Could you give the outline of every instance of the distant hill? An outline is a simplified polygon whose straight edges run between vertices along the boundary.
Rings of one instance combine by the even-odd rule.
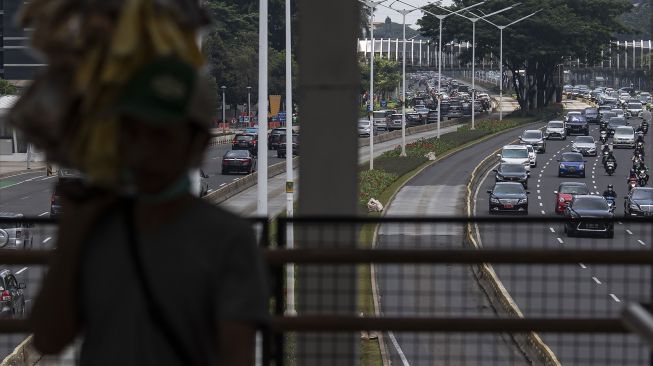
[[[624,14],[621,18],[624,24],[628,27],[635,29],[637,32],[633,34],[623,34],[617,35],[617,39],[621,41],[644,40],[649,40],[653,39],[651,35],[651,18],[652,12],[650,0],[633,0],[634,9],[630,13]]]

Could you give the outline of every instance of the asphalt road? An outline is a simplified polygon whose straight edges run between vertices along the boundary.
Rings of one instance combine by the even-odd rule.
[[[376,265],[375,272],[382,314],[389,316],[495,316],[495,313],[482,290],[478,286],[469,266],[406,266]],[[465,186],[469,176],[478,162],[497,148],[514,139],[517,131],[493,137],[452,155],[428,168],[407,183],[399,192],[387,210],[387,216],[455,216],[464,214]],[[497,334],[435,334],[394,333],[386,333],[384,338],[390,359],[394,365],[428,365],[441,364],[452,365],[525,364],[525,358],[508,336]],[[462,225],[437,224],[433,225],[384,225],[380,228],[376,247],[385,249],[394,248],[430,249],[435,248],[462,248]]]
[[[517,304],[526,316],[537,317],[618,317],[623,305],[628,302],[650,302],[651,271],[648,266],[611,266],[579,264],[568,266],[495,266],[495,270]],[[482,225],[478,229],[484,248],[523,248],[610,249],[649,250],[653,241],[652,228],[643,224],[617,223],[614,239],[590,237],[568,237],[564,234],[562,225],[534,224],[515,226],[506,216],[506,224]],[[624,197],[627,193],[626,178],[631,165],[632,149],[615,149],[618,165],[616,173],[609,177],[604,171],[600,157],[586,157],[586,178],[559,178],[557,160],[562,152],[571,151],[572,136],[565,141],[548,140],[546,153],[537,155],[538,166],[533,168],[529,181],[529,216],[555,216],[555,194],[559,183],[565,181],[581,181],[586,183],[594,194],[601,194],[608,184],[613,184],[618,195],[616,214],[623,215]],[[648,355],[645,348],[634,337],[621,335],[603,335],[593,336],[583,335],[565,336],[554,334],[542,334],[544,342],[548,344],[563,364],[584,365],[639,365],[648,364]],[[494,186],[494,178],[491,171],[479,187],[477,195],[477,215],[488,215],[488,196],[485,191]],[[592,125],[590,134],[598,140],[599,129],[597,125]],[[653,160],[649,149],[646,159],[649,167]],[[634,117],[629,124],[637,126],[641,121]]]

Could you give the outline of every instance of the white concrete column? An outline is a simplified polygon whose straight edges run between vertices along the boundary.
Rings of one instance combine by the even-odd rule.
[[[601,68],[604,68],[604,52],[605,51],[601,50]]]
[[[364,41],[365,43],[364,54],[364,58],[367,59],[368,55],[367,57],[368,49],[368,40],[366,37]]]
[[[414,39],[411,39],[411,66],[414,66]]]
[[[419,40],[419,66],[422,67],[422,40]]]
[[[620,42],[618,40],[617,43],[617,52],[616,57],[617,64],[616,66],[618,71],[620,68],[620,57],[618,53],[619,51]]]
[[[399,62],[399,40],[397,37],[396,41],[396,45],[395,49],[396,53],[395,61]]]
[[[609,47],[609,64],[608,66],[611,70],[612,66],[612,57],[613,59],[612,51],[612,47],[611,49],[612,44],[610,42]]]
[[[649,70],[653,69],[652,64],[653,66],[653,55],[652,46],[652,42],[650,39],[648,42],[649,55],[650,53],[651,57],[649,60]]]

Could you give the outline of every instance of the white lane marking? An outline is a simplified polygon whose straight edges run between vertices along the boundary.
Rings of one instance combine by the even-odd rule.
[[[541,196],[538,196],[538,200],[541,200],[542,199]]]
[[[633,235],[632,231],[631,231],[628,229],[626,229],[626,231],[629,235]]]
[[[540,185],[538,183],[537,188],[540,188]]]
[[[46,177],[42,179],[40,179],[40,181],[44,181],[57,177],[54,175],[52,176]]]
[[[559,237],[556,238],[560,244],[564,244],[564,241]]]
[[[20,274],[29,268],[27,267],[25,267],[21,269],[18,271],[14,273],[18,274]]]
[[[21,200],[29,199],[31,197],[28,196],[24,196],[26,197],[22,197]]]
[[[46,243],[51,240],[51,237],[47,237],[47,238],[43,240],[43,243]]]
[[[610,296],[613,300],[619,303],[620,302],[621,302],[619,298],[613,294],[611,292]]]
[[[541,193],[539,189],[538,188],[537,192],[539,195]]]
[[[402,366],[409,366],[408,360],[407,359],[396,339],[393,332],[389,330],[388,334],[390,338],[392,343],[396,350],[402,362]]]
[[[596,181],[594,180],[591,182],[594,184],[596,184]]]
[[[33,301],[31,300],[33,299],[28,299],[24,301],[27,303]]]
[[[620,225],[624,224],[623,223],[619,221],[618,224]]]
[[[542,208],[543,204],[541,201],[539,204]]]
[[[545,215],[545,211],[543,210],[542,209],[541,214]]]
[[[586,269],[587,268],[583,263],[579,263],[580,268],[582,269]]]
[[[638,240],[638,243],[644,246],[645,245],[646,245],[644,241],[640,240]]]
[[[207,194],[213,192],[213,189],[208,189],[207,192]]]
[[[596,283],[600,285],[601,283],[599,279],[597,277],[593,276],[592,277],[592,278]]]
[[[549,228],[552,233],[556,233],[555,232],[554,228],[550,227]]]
[[[226,183],[222,183],[222,185],[221,183],[219,187],[221,187],[225,185],[226,185]]]
[[[44,216],[48,214],[49,214],[49,210],[48,212],[44,212],[38,215],[39,216]]]

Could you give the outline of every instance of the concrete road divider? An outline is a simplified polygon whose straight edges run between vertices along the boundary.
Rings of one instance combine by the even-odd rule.
[[[257,184],[258,174],[256,171],[255,173],[247,175],[237,180],[236,181],[214,191],[204,197],[205,199],[214,204],[219,204],[241,192]],[[272,177],[286,172],[286,162],[284,161],[268,166],[268,177]],[[293,157],[293,169],[297,167],[299,162],[298,157]]]

